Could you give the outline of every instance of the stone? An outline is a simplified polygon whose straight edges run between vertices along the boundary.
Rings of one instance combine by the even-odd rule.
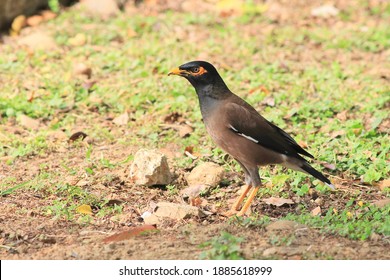
[[[49,50],[54,49],[58,46],[57,45],[53,38],[44,32],[40,31],[31,34],[20,39],[19,39],[18,43],[21,45],[24,45],[34,50]]]
[[[223,168],[217,164],[210,162],[206,162],[199,165],[193,169],[187,177],[187,181],[188,185],[203,185],[216,186],[220,183],[223,178],[225,174],[225,172]]]
[[[103,19],[107,19],[111,17],[116,16],[120,11],[117,2],[114,0],[98,0],[100,1],[92,0],[83,0],[82,3],[86,10],[93,15],[101,17]]]
[[[164,217],[178,220],[193,217],[198,217],[202,215],[200,209],[194,206],[192,206],[184,204],[179,204],[167,202],[159,202],[158,204],[157,202],[157,207],[154,213],[155,216],[159,217],[164,218]]]
[[[147,186],[160,185],[165,185],[169,184],[172,180],[172,175],[169,168],[166,156],[158,151],[154,150],[141,149],[135,154],[133,162],[130,167],[130,176],[136,185],[143,185]]]
[[[152,225],[157,225],[161,223],[161,222],[158,216],[154,215],[155,214],[151,214],[149,215],[144,217],[143,219],[145,224]]]

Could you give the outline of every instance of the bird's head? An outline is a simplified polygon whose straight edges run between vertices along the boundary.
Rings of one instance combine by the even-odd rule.
[[[207,62],[203,61],[193,61],[184,64],[178,67],[171,70],[168,75],[177,75],[186,78],[197,90],[205,86],[214,85],[223,83],[225,85],[222,79],[213,65]]]

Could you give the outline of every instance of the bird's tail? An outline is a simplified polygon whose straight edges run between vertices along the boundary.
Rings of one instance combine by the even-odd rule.
[[[325,177],[322,173],[313,168],[309,163],[305,162],[300,168],[307,173],[311,175],[324,183],[332,189],[335,189],[334,185],[331,183],[329,179]]]

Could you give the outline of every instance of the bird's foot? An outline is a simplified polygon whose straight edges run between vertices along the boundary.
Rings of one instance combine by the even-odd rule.
[[[251,209],[249,208],[245,211],[241,210],[237,210],[234,208],[231,209],[221,214],[224,216],[227,217],[238,216],[236,217],[249,216],[251,213]]]
[[[239,211],[232,209],[229,210],[221,214],[226,217],[231,217],[236,215],[240,212]]]

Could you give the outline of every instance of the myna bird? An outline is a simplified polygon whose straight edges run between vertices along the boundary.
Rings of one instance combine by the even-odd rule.
[[[254,108],[238,96],[231,92],[213,65],[204,61],[191,61],[171,70],[168,75],[178,75],[187,79],[195,89],[200,103],[200,108],[205,126],[213,141],[236,160],[245,172],[245,180],[246,186],[243,192],[232,206],[231,214],[241,211],[236,215],[241,216],[245,214],[261,185],[258,166],[279,164],[291,169],[307,173],[320,180],[334,190],[334,185],[321,173],[313,168],[302,156],[314,157],[306,151],[287,133],[261,116]],[[246,202],[240,210],[240,206],[252,187],[253,188]]]

